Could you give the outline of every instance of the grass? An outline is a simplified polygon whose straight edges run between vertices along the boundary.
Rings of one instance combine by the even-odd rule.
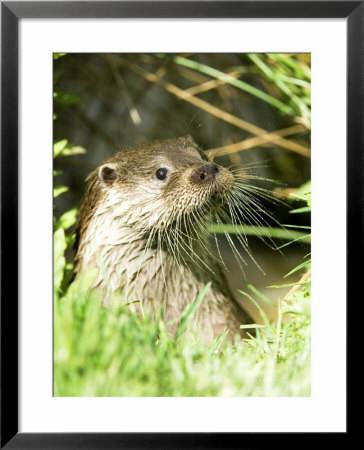
[[[267,94],[263,91],[239,79],[236,79],[231,76],[220,71],[214,68],[190,59],[179,56],[172,57],[173,62],[184,66],[201,72],[205,74],[223,81],[244,91],[259,98],[277,108],[284,113],[292,115],[294,114],[294,109],[288,106],[279,100],[272,96]],[[162,57],[165,55],[159,55]]]
[[[302,232],[293,230],[287,230],[283,228],[266,227],[253,225],[216,224],[209,225],[209,232],[213,234],[223,234],[226,232],[230,234],[242,234],[248,236],[257,236],[263,238],[265,237],[279,239],[284,239],[290,241],[289,243],[299,241],[303,243],[310,244],[311,242],[311,238],[309,233]]]
[[[172,56],[163,54],[155,55],[160,58],[170,60],[174,63],[204,74],[212,78],[223,81],[228,84],[249,94],[256,97],[277,109],[281,114],[295,116],[309,128],[310,127],[311,113],[310,109],[311,103],[311,74],[309,65],[307,60],[308,55],[257,54],[254,53],[241,56],[247,60],[243,66],[234,68],[233,74],[238,73],[245,74],[250,72],[260,75],[267,81],[274,85],[283,98],[281,99],[255,87],[251,84],[193,59],[177,55]],[[250,67],[248,62],[253,63]]]
[[[63,294],[56,288],[54,300],[54,396],[262,396],[310,396],[310,285],[300,285],[277,306],[277,324],[270,323],[262,310],[264,325],[255,326],[255,337],[247,340],[237,340],[234,345],[227,342],[224,336],[220,336],[207,349],[198,336],[187,336],[185,332],[188,327],[188,318],[203,300],[204,291],[185,312],[176,336],[168,334],[161,316],[156,322],[146,316],[139,316],[129,311],[119,298],[112,310],[100,306],[101,293],[90,289],[91,277],[78,279]],[[249,285],[245,293],[254,303],[262,294],[253,287]],[[57,250],[63,245],[56,244]]]

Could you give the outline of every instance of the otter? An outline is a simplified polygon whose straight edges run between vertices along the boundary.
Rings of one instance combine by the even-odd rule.
[[[185,308],[194,301],[203,288],[211,281],[211,285],[191,322],[191,330],[201,332],[208,343],[227,329],[230,339],[244,335],[239,325],[251,323],[251,318],[235,299],[228,286],[218,257],[212,253],[208,237],[207,226],[214,211],[222,209],[226,198],[233,192],[235,179],[232,172],[212,161],[198,146],[191,136],[151,142],[123,150],[104,160],[86,179],[87,185],[79,212],[76,226],[77,242],[75,260],[75,276],[89,268],[98,268],[95,285],[105,290],[104,304],[110,306],[112,295],[119,290],[123,292],[126,302],[155,315],[163,306],[164,320],[170,332],[174,332]]]

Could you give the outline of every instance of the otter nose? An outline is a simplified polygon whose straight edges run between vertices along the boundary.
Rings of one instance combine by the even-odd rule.
[[[193,171],[191,175],[191,179],[194,181],[199,182],[206,180],[210,180],[214,179],[216,175],[219,171],[218,167],[213,164],[208,164],[210,165],[205,165],[198,168]]]

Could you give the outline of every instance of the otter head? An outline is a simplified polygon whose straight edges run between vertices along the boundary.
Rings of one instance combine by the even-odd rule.
[[[234,180],[232,175],[227,169],[212,162],[199,148],[190,136],[153,142],[137,146],[117,153],[103,162],[89,178],[91,188],[100,190],[101,194],[97,214],[106,210],[125,226],[133,227],[138,230],[165,229],[176,221],[188,215],[197,217],[201,220],[208,215],[212,208],[216,208],[222,201],[224,196],[232,189]]]

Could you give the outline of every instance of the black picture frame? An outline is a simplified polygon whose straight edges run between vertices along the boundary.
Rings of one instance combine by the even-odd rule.
[[[112,448],[174,448],[260,448],[264,442],[272,442],[273,434],[241,433],[71,433],[18,433],[18,424],[18,267],[18,65],[18,20],[23,18],[249,18],[346,18],[347,24],[347,253],[347,300],[354,300],[357,282],[363,277],[363,236],[364,197],[362,175],[364,171],[364,11],[364,1],[143,1],[126,1],[20,2],[3,1],[1,5],[1,448],[103,449]],[[301,436],[299,444],[307,444],[312,437],[308,433]],[[296,445],[298,437],[294,434],[289,434],[284,437]],[[348,436],[348,432],[336,435],[337,443]],[[328,436],[315,434],[315,443],[319,444],[320,436],[326,440]]]

